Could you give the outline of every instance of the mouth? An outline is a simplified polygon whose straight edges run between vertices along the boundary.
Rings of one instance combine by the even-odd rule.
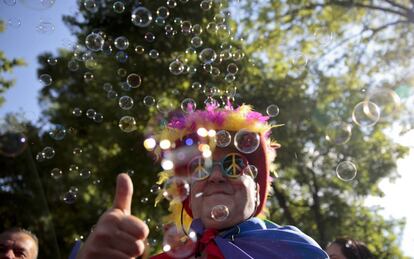
[[[230,195],[230,194],[224,191],[214,191],[210,192],[204,195],[207,197],[215,195],[221,195],[219,194],[224,195]]]

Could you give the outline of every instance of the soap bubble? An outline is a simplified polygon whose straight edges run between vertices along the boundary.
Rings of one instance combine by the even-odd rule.
[[[94,77],[93,73],[89,72],[85,72],[83,77],[85,82],[87,83],[92,81],[94,78]]]
[[[216,133],[216,145],[219,147],[223,148],[229,146],[231,142],[231,134],[226,130],[221,130]]]
[[[41,74],[39,77],[40,84],[41,82],[43,86],[47,86],[51,85],[53,80],[52,81],[52,77],[48,74]]]
[[[103,115],[100,113],[96,113],[93,118],[94,122],[99,123],[101,123],[103,120]]]
[[[86,47],[91,50],[94,51],[98,51],[102,50],[105,41],[104,38],[98,33],[92,33],[87,36],[86,35],[85,43]]]
[[[144,105],[145,105],[149,107],[154,105],[156,101],[154,97],[150,96],[145,96],[143,100]]]
[[[68,63],[68,69],[72,71],[77,71],[79,69],[79,65],[77,61],[75,60],[70,60]]]
[[[49,34],[54,32],[55,28],[54,24],[48,21],[42,21],[42,19],[36,27],[36,31],[39,33],[45,34]]]
[[[149,56],[154,59],[157,59],[159,56],[159,52],[157,50],[153,49],[149,51]]]
[[[141,198],[140,202],[143,204],[144,204],[148,203],[149,199],[148,197],[145,197]]]
[[[158,194],[161,189],[161,186],[157,184],[156,184],[152,186],[150,190],[151,193],[154,194]]]
[[[174,106],[170,99],[164,98],[160,98],[162,99],[159,99],[156,106],[159,112],[164,113],[168,113],[174,110]]]
[[[236,74],[238,71],[238,66],[234,63],[229,63],[227,67],[227,72],[231,74]]]
[[[163,241],[163,251],[173,258],[187,258],[194,253],[196,246],[197,240],[197,236],[195,232],[190,229],[187,234],[181,229],[177,228],[175,224],[173,224],[165,231]]]
[[[347,143],[351,138],[352,132],[352,128],[350,124],[348,124],[341,122],[333,122],[328,125],[326,130],[326,134],[325,138],[332,143],[337,145],[341,145]]]
[[[75,107],[72,111],[72,114],[77,117],[80,117],[82,114],[82,110],[81,109],[76,107],[76,109]]]
[[[121,109],[125,110],[129,110],[133,107],[134,103],[132,98],[128,96],[122,96],[119,100],[119,105]]]
[[[190,192],[190,186],[188,182],[185,178],[176,176],[173,176],[166,181],[163,188],[163,192],[162,193],[165,198],[169,200],[173,200],[182,202],[183,201],[187,198]]]
[[[129,133],[135,130],[136,130],[136,122],[134,117],[130,116],[124,116],[119,120],[119,124],[118,125],[121,130],[127,133]]]
[[[79,155],[83,152],[81,148],[74,148],[72,153],[75,155]]]
[[[216,52],[213,49],[209,48],[204,48],[199,54],[199,59],[205,64],[210,64],[214,62],[216,60],[217,56]]]
[[[166,3],[169,8],[175,8],[177,6],[177,2],[174,0],[167,0],[167,2]]]
[[[96,111],[93,109],[91,108],[86,111],[86,115],[89,119],[93,119],[96,114]]]
[[[58,141],[63,140],[66,134],[66,130],[64,126],[60,125],[55,125],[53,129],[49,131],[49,136],[53,139]]]
[[[211,9],[212,7],[213,1],[209,0],[203,0],[202,2],[201,0],[200,7],[203,11],[207,11]]]
[[[51,7],[55,4],[56,0],[39,0],[35,1],[31,0],[20,0],[21,3],[27,7],[31,9],[39,10],[43,10],[47,9]],[[11,0],[13,1],[15,0]]]
[[[258,174],[258,170],[256,166],[252,165],[247,165],[243,170],[243,175],[247,175],[253,178],[254,179],[256,178]]]
[[[36,155],[35,159],[37,160],[35,161],[42,162],[46,160],[45,154],[42,152],[38,152]]]
[[[114,12],[119,14],[124,12],[125,8],[125,7],[124,3],[120,1],[116,1],[112,6],[112,8],[114,11]]]
[[[149,26],[152,20],[152,15],[150,11],[147,8],[143,7],[137,7],[137,8],[133,10],[131,16],[131,20],[134,25],[142,28],[145,27]]]
[[[170,63],[169,67],[169,71],[174,75],[180,75],[184,70],[184,64],[179,60],[177,59]]]
[[[128,39],[124,36],[119,36],[121,37],[117,37],[114,42],[115,47],[120,50],[124,50],[128,48],[129,44],[129,43]]]
[[[23,133],[15,132],[4,132],[4,133],[0,131],[0,155],[2,155],[8,157],[15,157],[21,154],[26,148],[28,144],[27,139]]]
[[[380,118],[380,110],[378,106],[374,103],[369,101],[364,101],[359,103],[354,107],[352,115],[352,119],[354,123],[361,127],[370,127],[376,124]]]
[[[115,91],[111,90],[107,92],[107,97],[110,99],[116,99],[118,97],[118,93]]]
[[[357,173],[357,169],[355,165],[355,164],[350,161],[343,161],[339,163],[336,168],[336,174],[338,178],[344,181],[350,181],[354,179],[356,177]]]
[[[269,105],[266,109],[266,112],[270,117],[274,117],[278,116],[279,112],[279,107],[277,105],[273,104]]]
[[[153,33],[149,32],[147,32],[144,36],[144,40],[151,43],[152,42],[154,41],[156,37],[155,36]]]
[[[191,33],[192,25],[190,21],[183,21],[181,24],[181,32],[186,35],[190,34]]]
[[[121,50],[119,51],[115,54],[115,56],[116,60],[121,63],[126,63],[126,62],[128,59],[128,54],[125,52]]]
[[[69,191],[64,194],[62,199],[65,203],[70,205],[76,202],[78,193],[76,192]]]
[[[216,33],[217,29],[217,24],[214,22],[209,22],[206,27],[206,30],[211,34],[212,34]]]
[[[204,102],[204,103],[206,106],[210,106],[217,107],[218,105],[217,99],[216,101],[213,97],[207,97]]]
[[[126,80],[127,84],[132,88],[136,88],[140,86],[142,82],[141,76],[137,74],[133,73],[132,73],[130,74],[129,74]]]
[[[196,109],[196,101],[191,98],[185,98],[181,103],[181,109],[186,113],[190,113],[195,111]]]
[[[92,13],[96,13],[98,10],[98,6],[95,0],[85,0],[83,6],[84,4],[85,9]]]
[[[53,168],[50,173],[51,177],[56,180],[60,179],[62,177],[63,173],[61,169],[57,168]]]
[[[228,218],[229,214],[229,210],[227,206],[223,205],[217,205],[213,207],[211,211],[211,218],[216,221],[220,222],[224,221]]]
[[[77,165],[73,164],[72,163],[69,167],[69,172],[74,173],[78,171],[79,169],[79,167]]]
[[[255,152],[259,146],[260,144],[260,138],[258,133],[253,132],[243,129],[242,129],[238,131],[234,137],[234,144],[238,151],[239,151],[245,154],[249,154]]]
[[[160,6],[157,10],[156,12],[157,16],[161,17],[165,19],[166,18],[170,15],[168,8],[164,7],[165,6]]]
[[[138,54],[143,54],[145,52],[145,48],[141,45],[136,45],[134,49],[134,51]]]
[[[198,82],[193,82],[191,87],[194,89],[201,89],[202,88],[202,84]]]
[[[17,18],[9,18],[7,22],[8,27],[15,28],[19,28],[21,25],[22,24],[21,19]]]
[[[390,89],[382,88],[380,89],[376,89],[369,93],[365,101],[368,101],[376,104],[379,108],[381,113],[380,120],[383,121],[397,115],[401,107],[401,102],[400,98],[396,92]]]
[[[229,82],[233,82],[236,78],[237,77],[233,74],[228,73],[229,74],[226,74],[224,79],[226,80],[224,81],[231,83]]]
[[[55,154],[55,150],[52,147],[48,146],[46,147],[42,150],[42,154],[43,153],[45,158],[48,159],[49,159],[53,158]]]
[[[56,65],[58,61],[58,59],[56,58],[50,57],[47,59],[47,63],[52,66]]]
[[[79,176],[83,179],[88,179],[91,175],[92,173],[90,169],[86,168],[82,169],[81,169],[79,173]]]

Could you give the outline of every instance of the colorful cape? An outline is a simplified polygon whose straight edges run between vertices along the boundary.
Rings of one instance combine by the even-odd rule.
[[[313,239],[306,235],[294,226],[280,226],[270,221],[266,221],[256,218],[252,218],[230,229],[221,232],[213,239],[223,255],[226,259],[238,258],[236,259],[249,259],[253,258],[264,259],[325,259],[329,258],[328,256]],[[191,229],[201,236],[204,231],[204,227],[198,218],[191,223]],[[173,258],[164,253],[152,257],[152,259],[160,259]]]

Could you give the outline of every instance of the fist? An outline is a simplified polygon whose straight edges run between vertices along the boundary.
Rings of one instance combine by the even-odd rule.
[[[144,253],[145,245],[144,243],[149,233],[147,225],[142,221],[136,217],[130,215],[133,190],[133,185],[130,177],[126,174],[120,174],[117,178],[116,192],[112,208],[105,212],[100,218],[94,230],[88,238],[78,254],[77,259],[109,258],[114,259],[128,259],[140,256]]]

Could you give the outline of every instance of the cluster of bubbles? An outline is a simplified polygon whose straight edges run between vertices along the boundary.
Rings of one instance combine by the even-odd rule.
[[[55,155],[56,152],[55,151],[52,147],[48,146],[44,148],[43,149],[43,150],[37,153],[36,158],[37,161],[40,162],[50,159],[52,159]]]

